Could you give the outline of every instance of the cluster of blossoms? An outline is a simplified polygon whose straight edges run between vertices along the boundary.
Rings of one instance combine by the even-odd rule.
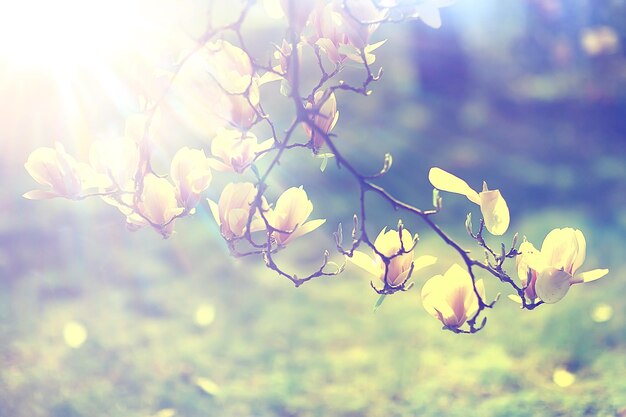
[[[441,25],[439,9],[453,3],[449,0],[408,1],[404,0],[265,0],[262,5],[269,16],[289,23],[288,38],[276,44],[269,65],[262,65],[248,54],[240,29],[251,5],[246,5],[237,20],[219,29],[210,28],[196,49],[183,58],[174,72],[161,71],[144,95],[144,112],[129,117],[123,137],[92,142],[87,162],[81,162],[67,153],[61,144],[37,149],[30,155],[24,167],[42,188],[23,194],[28,199],[68,198],[76,201],[95,196],[120,210],[131,230],[149,226],[166,238],[173,234],[176,220],[194,214],[197,206],[206,202],[233,256],[260,256],[267,267],[298,285],[318,277],[340,274],[346,266],[332,263],[326,250],[321,268],[301,278],[280,268],[273,256],[293,241],[323,226],[325,219],[309,220],[314,206],[303,186],[283,189],[273,204],[267,194],[267,178],[291,148],[309,149],[316,157],[324,146],[330,156],[356,180],[360,196],[350,247],[344,247],[341,225],[335,234],[337,249],[342,257],[374,277],[378,284],[370,283],[381,298],[411,288],[411,275],[438,262],[432,255],[414,256],[419,237],[408,231],[400,220],[396,229],[383,228],[373,242],[367,235],[365,193],[374,193],[395,208],[420,219],[461,257],[462,263],[451,265],[443,275],[435,275],[424,284],[421,293],[423,307],[449,330],[459,333],[475,333],[485,325],[476,323],[480,314],[496,302],[487,302],[483,280],[476,277],[478,270],[510,285],[516,293],[510,296],[527,309],[561,300],[573,284],[592,281],[608,274],[606,269],[578,272],[585,258],[586,244],[582,232],[572,229],[555,229],[547,235],[540,252],[526,240],[517,249],[515,239],[509,250],[493,251],[482,236],[484,230],[497,237],[506,234],[510,223],[509,207],[499,190],[490,190],[485,182],[480,193],[454,175],[436,167],[429,171],[429,179],[435,190],[434,209],[424,211],[400,201],[374,182],[391,168],[391,155],[386,155],[383,169],[377,175],[362,175],[335,145],[333,130],[339,119],[337,90],[369,95],[369,85],[381,78],[370,70],[375,60],[374,51],[386,42],[369,43],[380,23],[418,18],[434,28]],[[479,206],[482,217],[478,232],[473,232],[470,215],[466,222],[467,232],[488,256],[484,262],[470,258],[469,253],[449,237],[433,220],[442,207],[438,190],[462,195]],[[211,142],[205,149],[181,148],[172,156],[168,176],[157,172],[151,164],[157,119],[164,106],[173,111],[175,118]],[[293,104],[294,118],[282,137],[272,118],[263,110],[262,86],[279,80],[281,93]],[[315,86],[303,95],[300,66],[307,51],[320,74]],[[336,80],[349,61],[362,67],[366,78],[358,87]],[[202,197],[212,186],[213,175],[238,176],[221,190],[216,202]],[[504,269],[505,260],[515,259],[519,279],[512,279]],[[242,44],[238,46],[218,36],[232,30]],[[272,132],[271,138],[259,141],[264,129]]]

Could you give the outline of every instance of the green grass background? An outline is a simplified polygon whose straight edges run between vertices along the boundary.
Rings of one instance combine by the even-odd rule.
[[[510,205],[513,222],[503,241],[509,242],[516,230],[538,245],[553,227],[580,227],[588,239],[586,268],[609,267],[610,275],[593,284],[573,287],[563,302],[524,312],[503,296],[489,316],[486,329],[472,336],[449,333],[422,309],[419,292],[426,279],[460,260],[415,219],[407,218],[379,201],[371,201],[371,234],[402,219],[410,230],[422,234],[417,253],[437,255],[439,264],[414,276],[414,289],[388,298],[376,313],[371,312],[377,297],[369,287],[369,278],[350,264],[342,276],[317,280],[297,289],[262,266],[259,260],[230,258],[205,204],[194,217],[177,221],[175,236],[165,241],[151,230],[128,233],[121,215],[99,201],[24,201],[20,195],[35,185],[21,167],[31,149],[63,138],[68,132],[45,106],[4,95],[6,108],[22,109],[20,118],[1,120],[3,185],[0,194],[0,417],[231,417],[260,416],[308,417],[483,416],[623,416],[626,412],[626,294],[624,254],[626,231],[626,176],[623,118],[606,116],[598,103],[577,96],[582,91],[553,81],[586,78],[585,68],[566,73],[529,74],[541,99],[534,101],[516,77],[524,70],[515,59],[490,49],[466,48],[476,82],[465,97],[431,95],[420,90],[408,51],[415,33],[393,27],[380,35],[391,39],[379,52],[387,73],[369,98],[339,94],[338,146],[365,172],[377,171],[385,151],[394,154],[394,167],[380,183],[400,198],[424,208],[430,206],[431,190],[426,178],[430,166],[441,166],[467,179],[477,189],[483,180],[500,189]],[[349,224],[356,208],[354,181],[330,162],[326,173],[319,174],[320,161],[295,150],[276,173],[268,190],[274,199],[285,187],[304,185],[316,206],[312,218],[328,218],[327,224],[280,255],[281,261],[299,271],[315,269],[324,249],[333,249],[331,235],[338,223]],[[482,254],[464,234],[464,217],[472,208],[464,198],[444,195],[444,208],[437,221],[478,258]],[[80,321],[89,335],[78,350],[66,345],[62,330],[67,322]],[[94,125],[120,128],[122,117],[99,112],[98,100],[84,108]],[[198,326],[194,319],[198,306],[212,305],[216,316],[209,326]],[[552,382],[555,369],[565,368],[577,377],[566,389]],[[602,323],[592,321],[592,312],[601,302],[613,308],[612,319]],[[508,20],[487,20],[484,33],[500,33]],[[218,198],[220,186],[233,178],[216,175],[208,196]],[[489,297],[508,290],[486,277]],[[193,144],[193,139],[171,135],[173,145]],[[273,114],[283,123],[291,117],[278,108]],[[593,80],[612,86],[614,74]],[[489,39],[502,48],[503,39]]]

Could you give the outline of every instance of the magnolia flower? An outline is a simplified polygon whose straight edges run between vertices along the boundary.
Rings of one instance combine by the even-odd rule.
[[[201,193],[208,188],[212,178],[210,167],[210,161],[206,156],[203,150],[195,149],[191,149],[187,147],[183,147],[176,153],[171,162],[170,172],[170,176],[176,187],[176,195],[179,205],[184,208],[186,212],[193,213],[195,207],[199,201]]]
[[[307,135],[310,139],[314,150],[317,151],[324,145],[324,135],[326,135],[333,129],[337,122],[339,115],[335,94],[331,92],[325,99],[325,93],[322,91],[318,91],[314,96],[313,103],[309,102],[305,105],[306,109],[317,109],[317,112],[311,116],[311,122],[324,134],[321,134],[307,124],[303,125]]]
[[[271,148],[275,140],[271,138],[259,144],[256,135],[250,132],[244,133],[234,130],[221,129],[211,142],[211,152],[214,157],[219,158],[211,160],[211,164],[214,169],[221,171],[242,173],[250,167],[258,153]]]
[[[437,275],[428,280],[422,289],[421,295],[424,308],[432,315],[439,320],[446,326],[452,328],[458,328],[476,313],[479,307],[479,301],[473,286],[472,279],[467,270],[457,264],[453,264],[444,275]],[[481,298],[485,298],[484,285],[482,279],[476,282],[476,288]]]
[[[218,114],[232,125],[243,130],[250,129],[254,124],[257,118],[257,107],[260,101],[259,86],[258,81],[255,77],[251,84],[247,95],[227,95],[223,109],[218,109]]]
[[[293,51],[293,47],[291,43],[283,39],[281,46],[275,50],[273,56],[277,61],[278,65],[273,68],[276,72],[283,74],[287,74],[289,66],[289,60],[291,59],[291,55]],[[301,44],[298,44],[297,47],[298,55],[300,55]]]
[[[109,188],[113,187],[125,191],[134,191],[134,179],[139,163],[139,150],[136,142],[132,140],[121,138],[106,140],[99,140],[92,143],[90,150],[90,162],[95,171],[103,176],[106,180],[107,184],[105,188]]]
[[[77,162],[71,155],[67,154],[61,143],[56,143],[54,149],[46,147],[38,148],[30,154],[24,167],[37,183],[50,188],[46,190],[33,190],[26,193],[22,197],[36,200],[60,197],[71,199],[79,199],[87,189],[103,186],[102,178],[98,177],[91,167],[85,163]]]
[[[365,24],[363,22],[381,22],[387,15],[387,9],[378,7],[373,1],[351,0],[335,0],[334,3],[339,9],[342,16],[342,22],[345,26],[344,30],[350,44],[358,49],[363,49],[368,45],[371,34],[378,28],[379,23]]]
[[[557,229],[551,231],[544,239],[540,253],[530,244],[525,247],[520,246],[522,260],[518,261],[518,273],[523,285],[527,284],[523,277],[531,277],[530,286],[530,296],[534,291],[536,296],[547,303],[554,303],[562,299],[567,293],[571,285],[597,280],[608,273],[608,269],[597,269],[585,272],[578,272],[586,257],[586,242],[584,236],[580,230],[569,228]]]
[[[314,32],[308,39],[309,43],[316,45],[327,55],[331,62],[338,64],[344,61],[347,56],[358,61],[361,60],[357,52],[364,49],[368,54],[381,44],[368,48],[369,38],[379,24],[365,24],[361,22],[376,22],[386,17],[386,10],[377,8],[372,2],[351,0],[347,2],[349,11],[344,8],[343,0],[335,0],[329,3],[320,0],[309,16],[309,24]],[[346,47],[357,49],[349,53],[345,52]],[[374,61],[368,59],[368,63]]]
[[[208,73],[207,67],[200,54],[196,54],[187,60],[181,68],[179,75],[173,81],[171,90],[168,95],[169,105],[175,117],[183,124],[197,134],[210,137],[220,128],[227,125],[227,120],[230,116],[231,105],[225,92],[218,87],[215,81]],[[218,115],[218,109],[223,113]]]
[[[219,40],[207,44],[186,60],[173,80],[171,90],[168,96],[172,108],[185,124],[202,134],[212,136],[219,128],[231,124],[243,129],[249,129],[256,119],[256,107],[259,102],[259,93],[258,82],[254,75],[252,64],[248,55],[241,49],[226,41]]]
[[[260,85],[270,82],[282,80],[283,84],[281,87],[281,93],[285,94],[288,90],[288,85],[284,84],[287,82],[291,82],[293,76],[293,72],[289,71],[291,56],[293,52],[293,47],[291,43],[283,39],[280,47],[276,45],[273,57],[276,64],[272,67],[272,71],[267,71],[259,78],[258,83]],[[302,43],[298,43],[296,47],[299,59],[301,56],[301,51]]]
[[[326,219],[319,219],[307,221],[313,209],[313,205],[302,186],[298,188],[294,187],[290,188],[281,194],[277,201],[274,209],[270,214],[270,224],[278,231],[273,235],[278,245],[283,246],[295,239],[316,229],[325,223]]]
[[[408,278],[411,273],[436,263],[436,258],[432,256],[422,256],[414,261],[414,247],[417,236],[413,237],[408,229],[394,230],[389,230],[385,227],[380,232],[374,243],[376,250],[386,257],[391,258],[387,268],[385,268],[385,263],[381,257],[376,253],[371,257],[361,251],[355,250],[352,256],[348,258],[351,262],[378,278],[384,283],[386,273],[386,278],[387,284],[393,287],[400,287]]]
[[[257,195],[257,190],[252,183],[247,182],[243,183],[229,183],[223,190],[217,204],[208,198],[208,201],[211,211],[220,229],[222,236],[228,240],[244,236],[246,231],[252,205]],[[263,220],[256,212],[251,223],[251,227],[250,231],[253,232],[265,229],[265,225]],[[264,197],[262,197],[262,209],[267,212],[269,208]]]
[[[485,225],[488,231],[494,235],[501,235],[505,233],[508,228],[510,221],[510,216],[508,207],[499,190],[489,190],[485,181],[483,184],[483,190],[479,194],[474,190],[463,180],[437,167],[432,167],[429,172],[429,180],[434,187],[440,190],[464,195],[471,201],[480,206]]]
[[[229,94],[244,94],[252,82],[253,72],[252,63],[247,53],[242,49],[224,40],[219,40],[205,44],[204,50],[208,55],[208,70],[215,78],[218,84]]]
[[[164,238],[168,237],[173,233],[174,219],[184,212],[184,208],[179,206],[176,194],[176,189],[167,179],[158,177],[153,174],[147,174],[143,179],[143,187],[139,200],[134,209],[130,209],[117,205],[123,213],[127,214],[127,221],[130,227],[137,228],[147,225],[151,226],[161,233]]]

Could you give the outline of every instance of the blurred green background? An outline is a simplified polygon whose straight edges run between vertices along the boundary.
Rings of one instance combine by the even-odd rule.
[[[440,264],[415,276],[415,289],[389,298],[375,314],[371,309],[377,297],[362,272],[350,265],[342,276],[315,281],[296,289],[254,260],[230,258],[207,207],[199,207],[197,215],[177,222],[177,233],[165,241],[150,229],[128,233],[121,215],[99,201],[26,201],[20,195],[35,186],[22,167],[33,148],[61,140],[72,152],[85,153],[92,136],[121,130],[124,115],[131,110],[127,93],[117,101],[87,73],[78,73],[83,88],[73,105],[67,105],[63,90],[47,72],[30,69],[0,71],[0,129],[3,184],[0,193],[0,417],[194,416],[621,416],[626,415],[626,325],[624,242],[626,231],[626,2],[622,1],[521,0],[509,2],[460,0],[456,6],[442,10],[444,26],[436,31],[418,22],[381,27],[374,39],[389,39],[377,55],[386,73],[369,98],[339,93],[340,120],[335,131],[340,149],[364,171],[377,171],[385,152],[393,153],[394,167],[379,183],[406,201],[426,209],[432,201],[427,169],[437,165],[464,178],[477,189],[483,180],[501,190],[511,209],[512,225],[502,240],[508,244],[516,230],[538,245],[553,227],[575,227],[583,230],[588,242],[586,268],[609,267],[609,275],[597,283],[574,287],[563,301],[526,313],[504,297],[490,313],[486,330],[468,337],[441,331],[441,325],[423,310],[418,293],[424,280],[460,260],[415,219],[402,217],[409,229],[422,235],[417,254],[436,254]],[[312,218],[326,218],[328,223],[281,254],[279,260],[301,272],[317,267],[323,249],[333,249],[332,234],[338,223],[349,224],[357,206],[355,182],[331,162],[324,174],[309,153],[294,151],[276,173],[269,192],[275,198],[285,187],[304,185],[315,206]],[[464,198],[444,195],[445,210],[437,217],[441,225],[480,258],[481,252],[464,233],[464,214],[473,209]],[[265,50],[268,41],[280,42],[281,30],[260,19],[245,34],[253,49]],[[372,200],[371,231],[395,225],[400,215],[382,202]],[[192,134],[173,129],[164,149],[200,142]],[[217,175],[207,195],[218,198],[219,185],[234,178]],[[274,114],[279,122],[288,122],[292,116],[279,102]],[[488,296],[508,289],[490,281]],[[66,116],[72,111],[80,113],[80,124]]]

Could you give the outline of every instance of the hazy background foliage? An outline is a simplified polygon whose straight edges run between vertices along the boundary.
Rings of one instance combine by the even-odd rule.
[[[514,2],[461,0],[457,6],[442,10],[444,27],[436,32],[418,22],[382,27],[376,39],[389,38],[377,58],[387,71],[370,98],[339,94],[338,146],[363,169],[377,170],[386,151],[394,155],[394,167],[381,183],[398,196],[422,208],[432,204],[427,171],[438,165],[464,178],[477,189],[483,179],[501,189],[511,208],[512,222],[505,243],[518,231],[538,245],[552,227],[580,227],[588,241],[587,267],[609,267],[610,275],[594,284],[574,287],[562,302],[526,313],[504,297],[493,310],[485,330],[468,338],[447,332],[420,307],[419,290],[425,279],[459,260],[414,219],[403,219],[411,231],[424,232],[417,253],[438,255],[441,264],[414,277],[416,289],[390,297],[376,313],[371,313],[376,297],[363,273],[352,266],[340,277],[313,282],[297,290],[253,260],[230,258],[205,204],[194,217],[177,221],[177,233],[165,241],[150,229],[127,233],[122,215],[99,201],[25,201],[20,195],[35,185],[21,166],[33,149],[60,140],[72,151],[85,153],[92,138],[103,132],[119,131],[130,108],[84,74],[78,74],[86,87],[76,101],[80,119],[68,120],[61,89],[43,72],[0,73],[0,129],[2,186],[0,196],[0,417],[173,416],[613,416],[626,407],[626,309],[623,253],[626,234],[626,34],[624,1],[521,0]],[[331,162],[321,175],[317,158],[295,150],[280,168],[269,192],[278,195],[283,188],[304,184],[315,205],[314,218],[328,218],[327,224],[279,256],[297,270],[316,266],[324,248],[333,248],[331,234],[338,222],[348,225],[357,206],[354,182]],[[437,218],[452,235],[469,247],[462,222],[470,206],[462,197],[444,196],[444,212]],[[580,44],[585,29],[609,25],[619,38],[618,50],[590,56]],[[282,33],[259,20],[246,34],[256,51]],[[373,200],[372,231],[397,224],[398,213]],[[68,348],[63,335],[64,326],[73,320],[82,324],[89,335],[79,349]],[[164,150],[198,142],[198,138],[173,126]],[[555,370],[562,368],[576,376],[573,384],[563,388],[553,381]],[[208,195],[216,199],[226,178],[217,175]],[[276,101],[276,119],[289,122],[288,108]],[[491,281],[488,295],[507,290]]]

